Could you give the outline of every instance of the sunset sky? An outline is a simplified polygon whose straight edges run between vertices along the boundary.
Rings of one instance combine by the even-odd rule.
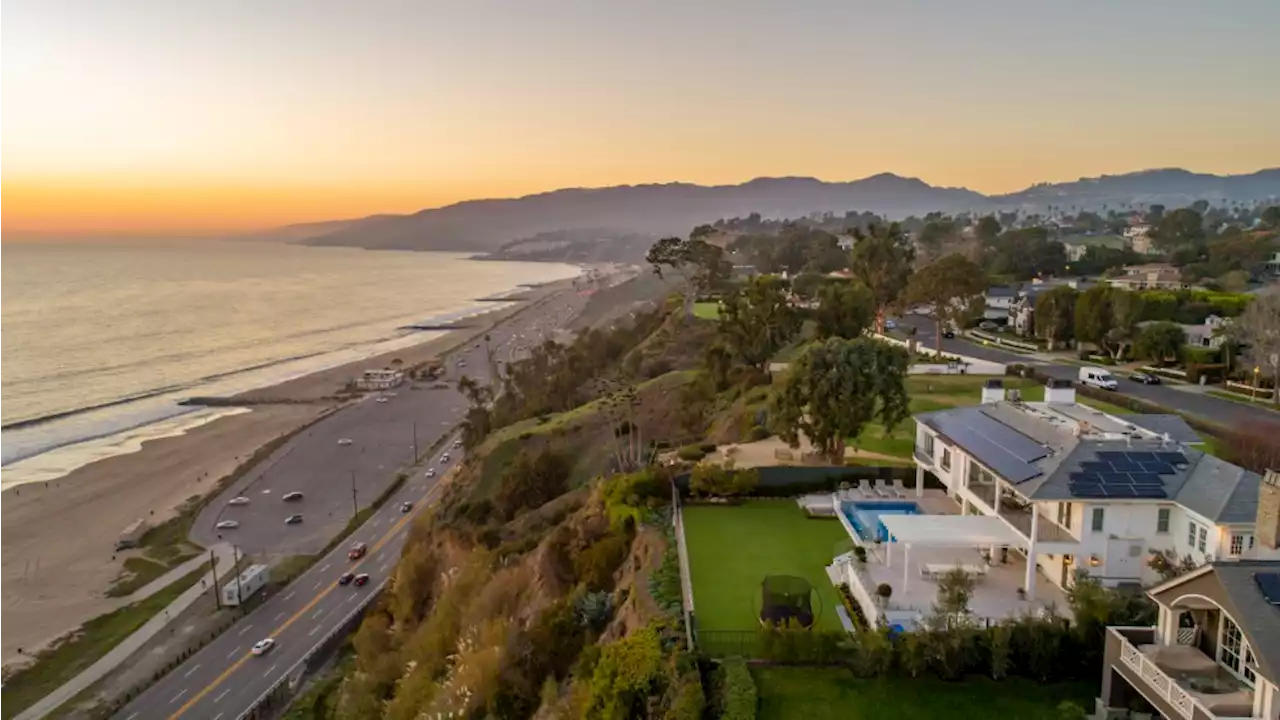
[[[423,0],[5,0],[2,30],[3,224],[5,232],[212,232],[421,209],[472,198],[510,196],[564,187],[678,181],[727,185],[759,176],[804,175],[843,181],[886,171],[987,192],[1012,192],[1034,182],[1171,166],[1221,174],[1280,165],[1280,3],[1274,0],[1077,2],[713,0],[442,2]]]

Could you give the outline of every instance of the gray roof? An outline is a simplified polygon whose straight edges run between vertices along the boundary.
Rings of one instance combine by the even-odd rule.
[[[1010,403],[1001,402],[915,414],[916,419],[1016,486],[1019,492],[1032,500],[1079,500],[1071,491],[1068,476],[1082,470],[1081,463],[1099,461],[1099,451],[1180,451],[1188,460],[1187,466],[1161,477],[1167,498],[1156,502],[1173,501],[1214,523],[1243,524],[1255,522],[1261,476],[1196,449],[1179,445],[1178,424],[1197,441],[1201,440],[1181,419],[1169,420],[1174,416],[1126,416],[1119,419],[1138,425],[1135,418],[1150,419],[1173,437],[1173,445],[1154,439],[1091,439],[1076,437],[1059,424],[1027,414]],[[1054,409],[1067,417],[1088,422],[1110,433],[1125,427],[1086,407],[1063,405]],[[1004,432],[992,432],[991,425],[1000,425]],[[1039,445],[1044,452],[1026,452]]]
[[[1255,577],[1258,573],[1280,573],[1280,561],[1246,561],[1214,562],[1213,568],[1234,610],[1232,616],[1248,639],[1260,668],[1272,682],[1280,680],[1280,606],[1270,604],[1263,595]]]
[[[1181,443],[1202,443],[1203,439],[1181,416],[1168,414],[1126,414],[1114,416],[1134,425],[1158,434],[1168,434],[1173,441]]]

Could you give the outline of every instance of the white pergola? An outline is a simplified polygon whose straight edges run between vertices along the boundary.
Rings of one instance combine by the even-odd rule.
[[[910,571],[910,550],[912,546],[957,548],[1010,547],[1022,547],[1025,543],[1024,539],[1011,527],[998,517],[977,515],[894,515],[881,515],[879,519],[895,542],[886,543],[886,565],[891,565],[893,544],[901,545],[904,549],[903,566],[903,590],[908,586]]]

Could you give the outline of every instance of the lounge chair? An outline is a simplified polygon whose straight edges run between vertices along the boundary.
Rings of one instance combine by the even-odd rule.
[[[893,497],[893,493],[884,479],[879,479],[875,481],[875,492],[882,498],[888,498]]]
[[[875,497],[875,493],[869,480],[867,479],[860,479],[857,491],[863,498],[871,498]]]
[[[896,497],[904,499],[908,497],[908,492],[904,485],[903,481],[900,479],[894,479],[892,483],[892,491]]]

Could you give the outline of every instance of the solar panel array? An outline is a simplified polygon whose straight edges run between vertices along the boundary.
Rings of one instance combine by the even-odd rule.
[[[1068,477],[1070,490],[1073,496],[1080,498],[1106,498],[1163,499],[1168,497],[1162,476],[1178,474],[1179,467],[1187,464],[1187,459],[1181,452],[1135,451],[1100,451],[1095,460],[1080,463],[1079,471],[1070,473]]]
[[[1272,605],[1280,607],[1280,573],[1274,572],[1268,573],[1255,573],[1254,579],[1267,602]]]
[[[988,416],[975,408],[940,415],[934,418],[934,423],[942,433],[950,438],[988,467],[1009,482],[1020,483],[1040,475],[1040,469],[1031,464],[1049,455],[1050,451],[1042,445]]]

